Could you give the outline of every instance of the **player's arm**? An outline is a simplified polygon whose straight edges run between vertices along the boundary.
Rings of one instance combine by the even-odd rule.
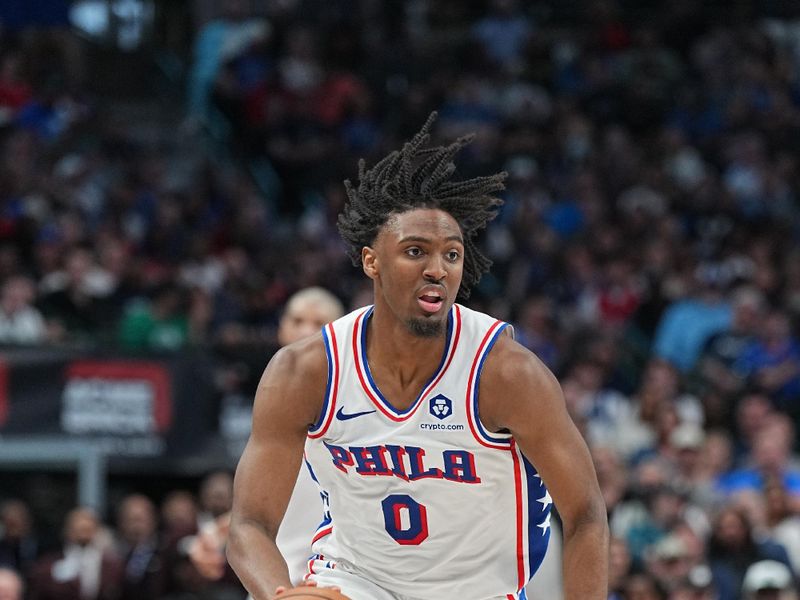
[[[480,419],[492,431],[509,430],[524,454],[538,471],[549,491],[563,523],[564,547],[563,552],[564,590],[566,600],[603,600],[607,599],[608,544],[607,513],[588,448],[567,412],[560,387],[554,376],[532,353],[509,338],[501,335],[488,358],[481,379],[479,394]]]
[[[327,377],[327,363],[321,336],[313,336],[281,349],[271,360],[264,371],[255,396],[252,432],[236,470],[232,516],[227,556],[232,567],[255,600],[272,599],[277,586],[291,587],[287,566],[274,541],[294,486],[301,463],[307,429],[317,418],[323,402]]]

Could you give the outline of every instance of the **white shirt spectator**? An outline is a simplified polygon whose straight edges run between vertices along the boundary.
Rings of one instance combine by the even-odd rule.
[[[46,330],[45,322],[40,312],[32,304],[35,294],[35,288],[33,283],[28,277],[16,276],[8,279],[3,286],[0,295],[0,344],[31,344],[43,341]]]

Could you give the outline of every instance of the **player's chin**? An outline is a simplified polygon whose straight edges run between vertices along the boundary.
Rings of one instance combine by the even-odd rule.
[[[411,333],[417,337],[428,338],[433,338],[441,336],[445,331],[447,320],[438,315],[426,314],[428,315],[412,317],[406,321],[406,325]]]

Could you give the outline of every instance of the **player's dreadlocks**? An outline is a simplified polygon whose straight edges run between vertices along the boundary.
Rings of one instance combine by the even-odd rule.
[[[455,171],[454,156],[473,139],[474,135],[465,136],[446,146],[424,148],[430,137],[429,130],[437,115],[435,111],[429,117],[420,131],[398,151],[394,151],[367,170],[363,158],[358,163],[358,188],[354,187],[349,179],[344,182],[349,199],[338,219],[338,229],[348,247],[348,253],[355,265],[360,266],[362,248],[373,243],[380,229],[392,215],[418,208],[436,208],[447,212],[458,222],[464,236],[465,255],[462,281],[458,294],[459,301],[468,298],[471,290],[492,262],[476,248],[473,238],[496,214],[495,208],[503,202],[492,194],[504,189],[505,172],[456,182],[449,180]]]

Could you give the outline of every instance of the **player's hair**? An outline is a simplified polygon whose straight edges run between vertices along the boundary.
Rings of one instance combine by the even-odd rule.
[[[496,214],[496,208],[503,202],[493,194],[504,189],[505,172],[461,181],[450,180],[456,169],[453,159],[460,150],[472,141],[474,135],[463,136],[447,146],[424,147],[430,138],[430,128],[437,115],[435,111],[429,117],[419,132],[398,151],[394,151],[367,170],[363,158],[358,162],[358,186],[354,187],[349,179],[344,182],[348,200],[338,219],[338,229],[348,248],[348,253],[354,265],[360,266],[362,247],[371,245],[390,216],[419,208],[436,208],[449,213],[458,223],[464,237],[465,255],[462,281],[458,294],[459,301],[468,298],[472,288],[492,262],[478,250],[473,238]]]

